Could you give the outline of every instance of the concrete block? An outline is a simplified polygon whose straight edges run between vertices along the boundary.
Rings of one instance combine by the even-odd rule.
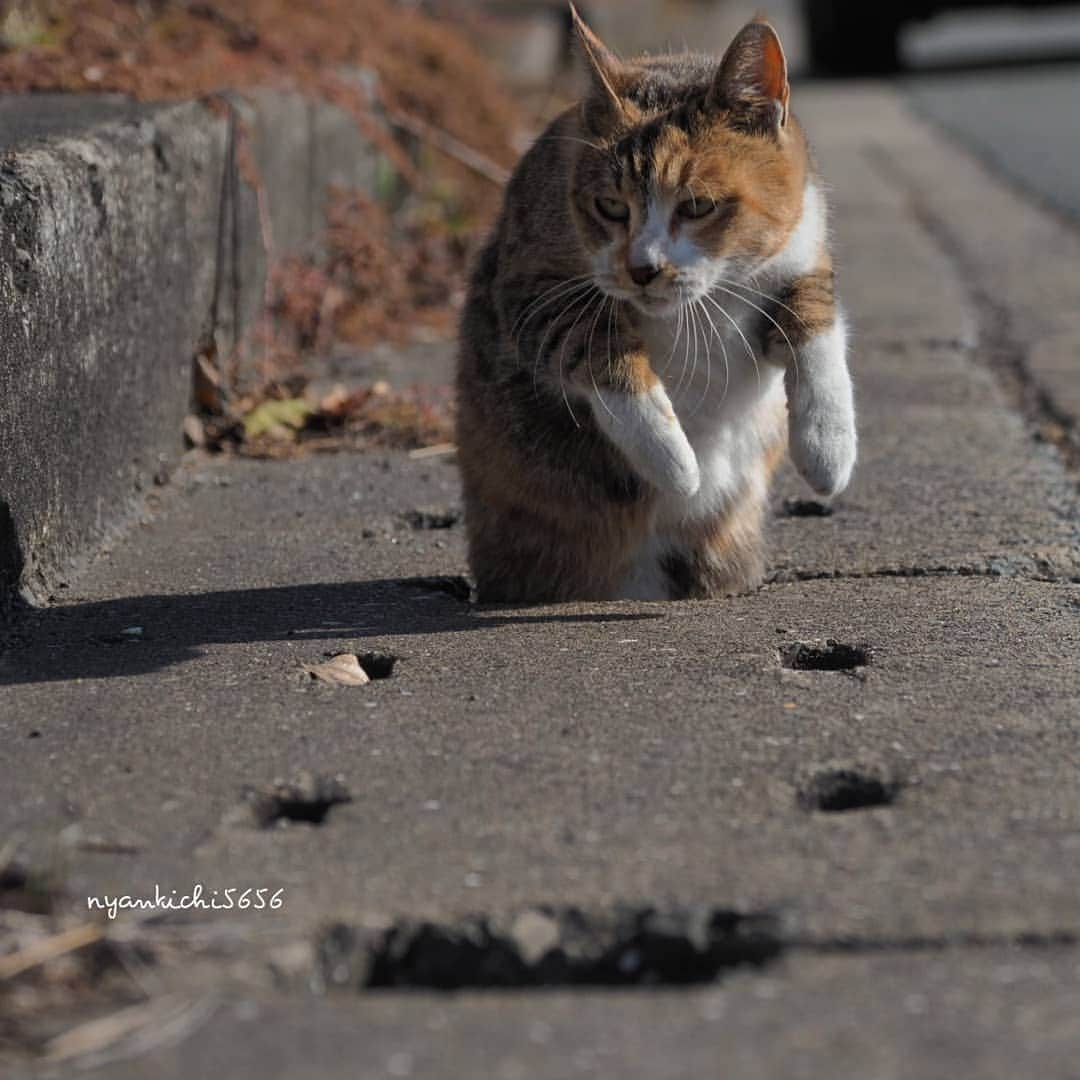
[[[189,401],[191,355],[208,332],[217,260],[217,225],[225,140],[224,126],[195,104],[153,108],[81,101],[69,117],[55,98],[43,103],[25,100],[16,138],[0,146],[0,596],[21,589],[38,596],[48,593],[60,568],[93,537],[100,537],[181,446],[179,426]],[[33,119],[40,109],[46,139],[37,138]]]
[[[182,451],[181,423],[189,405],[192,356],[212,347],[227,355],[263,311],[268,260],[317,244],[329,183],[376,190],[380,157],[343,110],[290,93],[261,90],[233,97],[229,110],[212,110],[195,103],[149,106],[114,97],[29,96],[0,99],[0,610],[20,594],[28,600],[44,599],[56,588],[65,568],[133,512],[137,497]],[[249,148],[259,182],[244,162]]]

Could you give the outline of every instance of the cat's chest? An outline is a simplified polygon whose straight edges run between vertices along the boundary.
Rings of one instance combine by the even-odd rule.
[[[738,420],[754,400],[770,390],[775,370],[763,361],[764,348],[761,321],[755,312],[728,311],[704,302],[692,309],[685,309],[682,317],[671,320],[645,319],[641,328],[653,370],[662,381],[692,444]]]
[[[716,311],[710,321],[699,311],[672,324],[655,321],[642,329],[653,369],[663,382],[698,461],[701,478],[700,490],[690,500],[662,497],[657,505],[657,521],[677,524],[693,518],[706,519],[738,495],[752,477],[759,476],[765,450],[779,438],[778,418],[782,416],[783,372],[763,360],[762,324],[753,318],[731,312],[729,320]]]

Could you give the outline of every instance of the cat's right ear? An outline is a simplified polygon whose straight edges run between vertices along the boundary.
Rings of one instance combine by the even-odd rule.
[[[625,104],[618,90],[625,77],[625,67],[619,59],[587,25],[572,2],[569,6],[574,29],[584,58],[590,81],[591,93],[585,104],[586,123],[593,129],[601,129],[617,121],[625,112]]]

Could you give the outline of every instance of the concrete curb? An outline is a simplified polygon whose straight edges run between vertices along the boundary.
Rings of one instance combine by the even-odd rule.
[[[228,350],[260,310],[267,264],[258,193],[245,177],[236,152],[238,127],[249,133],[265,196],[265,211],[277,255],[312,243],[319,230],[325,193],[330,184],[375,190],[382,160],[343,110],[287,93],[265,90],[234,98],[230,109],[212,110],[195,103],[147,106],[112,97],[82,98],[46,95],[0,99],[0,610],[20,597],[33,603],[52,594],[73,562],[134,513],[139,493],[167,472],[182,450],[181,424],[190,402],[191,359],[202,349]]]

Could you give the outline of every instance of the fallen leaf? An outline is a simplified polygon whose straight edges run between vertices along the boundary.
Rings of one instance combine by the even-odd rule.
[[[410,459],[417,460],[421,460],[434,457],[446,456],[457,453],[457,445],[454,443],[440,443],[432,446],[422,447],[410,451],[409,454]]]
[[[315,410],[314,404],[304,398],[294,398],[283,400],[267,400],[255,408],[244,418],[244,428],[245,438],[249,440],[263,436],[291,438],[304,427],[308,418]]]
[[[218,415],[223,411],[221,376],[214,365],[213,358],[205,354],[195,356],[193,373],[194,395],[198,406],[209,414]]]
[[[363,685],[370,682],[370,678],[359,662],[358,657],[354,654],[340,654],[323,663],[312,665],[304,664],[302,669],[314,679],[332,684],[352,686]]]
[[[192,447],[199,448],[205,447],[207,443],[206,429],[201,419],[194,415],[188,415],[183,422],[183,432],[188,442]]]

